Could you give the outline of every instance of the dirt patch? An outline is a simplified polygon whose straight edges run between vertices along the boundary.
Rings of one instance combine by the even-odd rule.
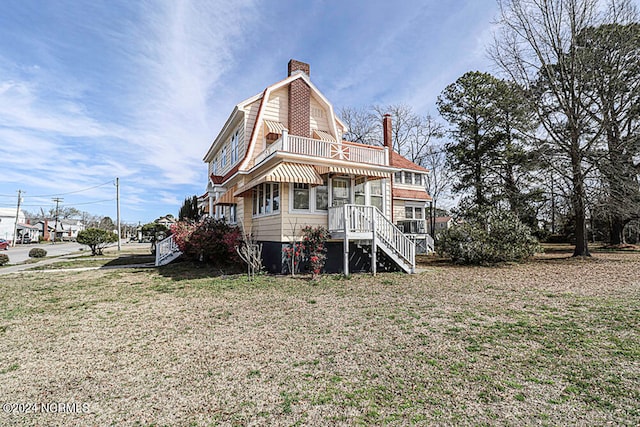
[[[323,277],[318,283],[302,278],[264,276],[250,283],[242,276],[211,276],[205,271],[172,275],[151,270],[94,271],[74,273],[28,273],[3,279],[0,308],[0,394],[5,402],[74,402],[87,405],[87,412],[12,414],[0,413],[0,424],[35,425],[294,425],[412,424],[567,425],[640,424],[640,396],[640,253],[603,253],[585,261],[554,252],[527,264],[496,267],[458,267],[435,262],[419,275],[391,274]]]

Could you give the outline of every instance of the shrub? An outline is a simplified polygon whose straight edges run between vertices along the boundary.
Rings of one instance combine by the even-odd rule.
[[[89,228],[79,232],[77,236],[77,242],[81,244],[89,246],[92,252],[92,256],[103,254],[103,249],[108,246],[109,243],[117,242],[117,234],[109,231],[96,228]]]
[[[41,248],[34,248],[29,251],[28,256],[32,258],[42,258],[46,256],[47,255],[47,251]]]
[[[324,267],[327,258],[326,253],[327,250],[326,243],[329,236],[328,230],[322,226],[314,227],[306,226],[302,229],[303,241],[309,265],[313,278],[316,278]]]
[[[186,257],[194,261],[208,263],[220,267],[240,265],[241,261],[235,248],[242,243],[242,235],[238,227],[232,226],[224,221],[208,217],[196,223],[188,221],[179,221],[171,227],[175,242]]]
[[[494,264],[502,262],[521,261],[532,256],[541,250],[538,242],[532,234],[530,228],[522,223],[514,213],[492,209],[483,215],[473,218],[462,224],[453,227],[443,232],[438,242],[438,250],[441,255],[450,257],[455,263],[479,265],[483,264]]]
[[[0,254],[0,266],[7,264],[9,261],[9,257],[5,254]]]

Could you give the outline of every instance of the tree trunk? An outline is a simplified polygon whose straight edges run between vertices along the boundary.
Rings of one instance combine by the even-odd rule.
[[[623,237],[624,223],[618,218],[613,218],[610,225],[610,245],[619,245],[624,243],[624,235]]]
[[[571,153],[573,189],[573,206],[575,218],[575,230],[576,244],[574,250],[573,256],[591,256],[588,247],[588,240],[586,224],[586,197],[584,185],[584,180],[582,168],[582,158],[580,155],[578,139],[579,138],[575,137]]]

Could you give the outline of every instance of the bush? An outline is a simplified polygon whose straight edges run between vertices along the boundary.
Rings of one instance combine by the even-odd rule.
[[[89,246],[92,252],[92,256],[103,254],[103,249],[108,246],[109,243],[117,242],[118,237],[117,234],[109,231],[96,228],[89,228],[79,232],[77,236],[77,242],[81,244]]]
[[[32,258],[42,258],[46,256],[47,255],[47,251],[43,249],[39,248],[34,248],[29,251],[28,256]]]
[[[322,226],[317,227],[305,226],[302,230],[304,247],[305,247],[310,269],[312,273],[312,277],[315,278],[319,275],[324,267],[327,258],[326,254],[327,250],[326,243],[329,236],[328,230]]]
[[[204,262],[219,267],[238,266],[242,263],[235,249],[242,243],[242,235],[238,227],[232,226],[224,221],[208,217],[196,223],[188,221],[179,221],[171,226],[171,230],[175,242],[186,257],[197,262]]]
[[[438,251],[441,255],[449,257],[455,262],[460,264],[489,265],[503,262],[522,261],[532,256],[541,250],[539,243],[532,234],[530,228],[522,223],[514,213],[492,209],[480,217],[473,218],[463,224],[455,226],[443,232],[438,242]]]
[[[9,257],[5,254],[0,254],[0,266],[2,266],[8,263],[9,261]]]

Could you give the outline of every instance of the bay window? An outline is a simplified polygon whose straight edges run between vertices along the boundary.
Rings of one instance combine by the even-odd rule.
[[[280,183],[264,183],[254,187],[252,196],[253,208],[252,212],[254,216],[260,216],[278,213],[280,209],[280,198],[279,191]]]

